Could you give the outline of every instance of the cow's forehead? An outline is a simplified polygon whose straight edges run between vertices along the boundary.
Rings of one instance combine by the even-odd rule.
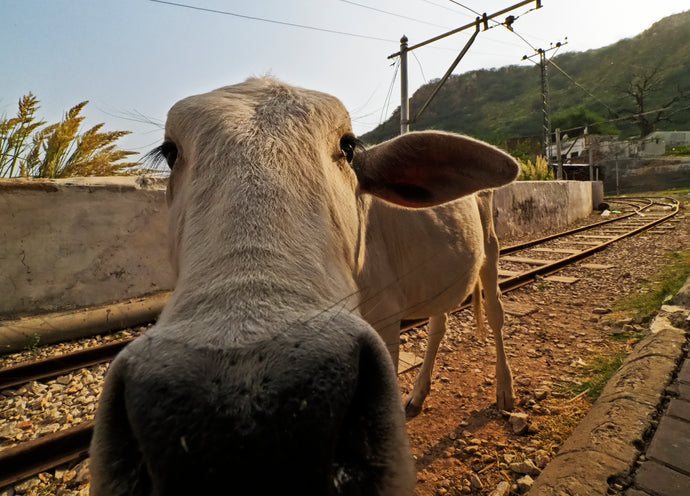
[[[336,98],[325,93],[290,86],[270,78],[251,79],[239,84],[219,88],[210,92],[185,98],[174,105],[168,115],[168,126],[187,126],[191,123],[210,122],[218,118],[225,122],[234,122],[241,126],[251,123],[262,125],[277,125],[286,120],[300,120],[309,125],[324,125],[327,129],[340,131],[350,131],[350,120],[349,115],[343,104]],[[262,122],[256,121],[263,118]]]

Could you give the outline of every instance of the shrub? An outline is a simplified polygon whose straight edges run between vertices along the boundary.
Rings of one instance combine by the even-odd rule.
[[[135,162],[121,162],[126,158],[136,152],[116,149],[115,141],[130,133],[126,131],[101,132],[103,122],[80,134],[81,123],[86,118],[79,114],[89,101],[82,102],[71,108],[60,122],[43,127],[46,121],[34,122],[39,100],[30,93],[19,100],[17,117],[8,119],[4,118],[0,120],[0,177],[36,177],[55,178],[77,176],[121,175],[133,172],[132,168],[139,165]]]
[[[520,166],[520,174],[518,178],[520,180],[554,180],[555,178],[553,171],[549,169],[547,160],[542,156],[537,156],[534,164],[528,159],[526,163],[518,159]]]

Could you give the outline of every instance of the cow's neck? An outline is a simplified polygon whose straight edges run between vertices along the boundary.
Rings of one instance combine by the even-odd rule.
[[[190,211],[181,240],[180,270],[172,302],[176,315],[194,315],[198,318],[214,318],[204,309],[215,308],[215,313],[225,319],[271,320],[269,313],[298,309],[306,314],[316,309],[339,307],[348,310],[356,307],[357,297],[352,271],[352,262],[347,243],[353,243],[354,233],[343,233],[343,225],[333,229],[333,214],[324,203],[321,209],[307,208],[294,198],[292,203],[281,202],[279,191],[272,197],[238,206],[231,201],[200,201],[200,208]],[[300,315],[291,315],[282,319],[299,319]],[[194,246],[189,240],[195,240]]]

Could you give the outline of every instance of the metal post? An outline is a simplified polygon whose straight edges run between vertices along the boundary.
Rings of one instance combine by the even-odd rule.
[[[616,183],[616,194],[620,196],[619,179],[618,158],[618,157],[617,153],[616,156],[615,163]]]
[[[563,179],[563,170],[561,152],[562,154],[561,148],[561,144],[560,129],[556,128],[555,132],[556,146],[556,159],[558,167],[557,168],[557,179],[559,180]]]
[[[590,182],[594,180],[594,176],[593,153],[593,140],[589,139],[588,129],[586,126],[585,131],[585,146],[587,147],[588,151],[589,174],[589,178]]]
[[[407,63],[408,39],[404,34],[400,41],[400,61],[401,83],[401,87],[400,132],[401,135],[409,132],[409,108],[408,85],[408,72]]]
[[[550,161],[551,131],[551,126],[549,108],[549,93],[547,67],[546,51],[540,48],[538,51],[540,57],[541,79],[542,101],[543,123],[543,143],[545,152],[544,156],[548,163]]]

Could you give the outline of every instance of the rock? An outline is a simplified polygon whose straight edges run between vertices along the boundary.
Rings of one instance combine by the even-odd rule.
[[[463,451],[468,454],[471,455],[473,455],[477,453],[480,449],[478,446],[466,446]]]
[[[0,426],[0,439],[5,439],[11,441],[13,441],[17,436],[22,431],[13,425],[8,423]]]
[[[517,480],[517,484],[520,491],[523,492],[527,492],[533,486],[534,482],[534,480],[529,475],[525,475]]]
[[[592,313],[599,315],[603,315],[607,314],[611,312],[611,309],[607,308],[594,308],[592,311]]]
[[[72,470],[67,470],[63,475],[62,480],[64,483],[68,483],[76,478],[76,471]]]
[[[14,490],[16,494],[31,494],[35,493],[35,489],[41,484],[40,480],[36,477],[34,477],[29,479],[14,486]]]
[[[90,459],[88,458],[82,462],[77,465],[74,469],[75,473],[74,481],[77,483],[82,484],[90,482]]]
[[[66,385],[70,383],[72,379],[72,375],[70,374],[66,374],[68,375],[59,376],[56,380],[57,383],[62,385]]]
[[[520,435],[526,432],[528,428],[528,415],[524,413],[517,412],[513,412],[510,416],[509,423],[510,423],[515,434]]]
[[[543,388],[538,388],[534,390],[535,399],[539,401],[543,400],[549,395],[550,391],[548,388],[545,388],[541,387]]]
[[[626,318],[618,320],[612,325],[613,330],[618,329],[622,330],[623,329],[625,325],[629,325],[633,323],[633,319],[631,318]]]
[[[510,465],[510,470],[514,472],[519,474],[534,475],[538,475],[541,471],[534,463],[531,459],[526,459],[525,461],[512,463]]]
[[[537,450],[533,455],[534,460],[535,464],[538,468],[543,469],[548,463],[550,459],[549,454],[544,450]]]
[[[483,485],[480,479],[476,473],[472,472],[471,472],[469,477],[470,481],[470,484],[472,488],[479,490],[483,489]]]
[[[516,381],[519,385],[524,386],[528,386],[530,385],[532,381],[530,377],[522,376],[523,377],[519,377]]]
[[[501,481],[496,487],[489,495],[490,496],[508,496],[508,495],[510,491],[510,487],[509,483],[505,481]]]

